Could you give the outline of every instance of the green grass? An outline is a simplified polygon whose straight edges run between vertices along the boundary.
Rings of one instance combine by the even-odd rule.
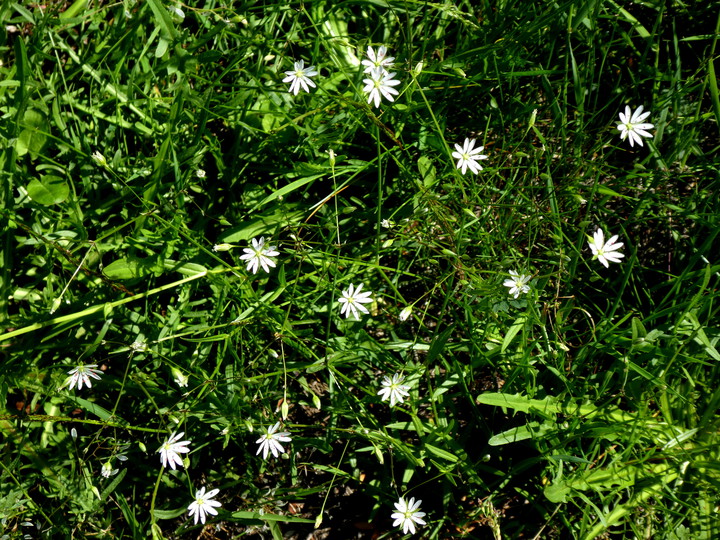
[[[720,5],[717,1],[492,1],[202,2],[182,5],[159,1],[78,2],[0,3],[0,164],[1,176],[0,361],[0,528],[4,537],[197,538],[203,529],[186,516],[197,488],[219,489],[220,515],[208,519],[203,538],[295,538],[323,529],[329,538],[403,536],[390,517],[400,496],[421,500],[426,523],[415,536],[431,538],[603,538],[711,539],[718,537],[720,362],[718,320],[720,280],[717,52]],[[395,102],[367,105],[361,64],[368,46],[387,45],[401,83]],[[615,128],[626,105],[650,110],[653,138],[631,148]],[[586,240],[597,228],[619,235],[625,259],[605,269],[592,255]],[[261,235],[278,248],[277,268],[247,272],[242,249]],[[361,283],[373,294],[368,314],[355,321],[339,316],[341,291]],[[479,174],[461,174],[451,153],[466,138],[475,138],[488,156]],[[192,441],[183,468],[162,468],[157,449],[176,430]],[[292,437],[280,458],[256,456],[257,439],[278,420]],[[316,89],[293,96],[282,79],[298,59],[317,68]],[[394,408],[377,396],[383,376],[403,373],[410,396]],[[97,363],[104,375],[87,390],[61,388],[70,368]],[[515,300],[502,284],[512,270],[532,275],[531,290]],[[115,475],[100,476],[106,462]]]

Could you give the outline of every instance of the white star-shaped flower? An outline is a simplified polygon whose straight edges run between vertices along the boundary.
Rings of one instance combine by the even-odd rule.
[[[247,267],[247,271],[252,271],[253,275],[257,273],[259,266],[262,266],[263,270],[268,273],[270,272],[270,267],[275,267],[277,263],[271,258],[280,255],[275,246],[266,245],[264,237],[261,237],[259,240],[255,238],[252,239],[252,247],[248,248],[243,248],[244,253],[239,259],[248,261]]]
[[[457,168],[461,170],[462,174],[465,174],[468,167],[473,173],[477,174],[482,170],[482,166],[476,161],[487,159],[488,156],[479,153],[485,148],[483,146],[474,149],[475,139],[465,138],[464,144],[462,147],[458,144],[454,144],[456,151],[451,154],[454,158],[458,159]]]
[[[368,94],[368,103],[374,101],[375,107],[380,107],[381,96],[386,98],[389,101],[394,101],[393,95],[398,95],[398,91],[392,88],[402,82],[394,79],[396,73],[391,73],[380,67],[375,67],[370,72],[370,78],[364,79],[365,86],[363,91]]]
[[[219,514],[215,508],[222,506],[220,502],[213,500],[213,497],[219,493],[219,489],[214,489],[206,492],[205,487],[203,487],[195,492],[195,500],[188,506],[189,514],[190,516],[194,517],[194,523],[197,524],[200,520],[204,525],[206,521],[206,514],[215,515]]]
[[[174,470],[176,469],[176,465],[183,466],[183,461],[179,454],[182,453],[187,453],[191,450],[186,446],[192,441],[180,441],[184,434],[184,431],[176,434],[172,433],[170,437],[158,450],[161,455],[161,460],[163,467],[167,467],[169,465]]]
[[[380,46],[376,54],[375,50],[372,47],[368,46],[367,53],[368,59],[363,60],[361,63],[365,66],[364,73],[371,73],[376,68],[380,68],[385,71],[392,67],[393,63],[394,57],[386,57],[387,53],[387,48],[384,46]]]
[[[631,147],[636,143],[643,147],[642,137],[651,138],[654,136],[646,130],[654,128],[654,124],[643,122],[650,114],[650,111],[643,113],[643,106],[639,106],[631,115],[631,109],[627,105],[624,112],[619,112],[620,122],[616,127],[621,133],[621,140],[629,139]]]
[[[310,87],[316,87],[316,84],[309,78],[318,75],[318,72],[316,71],[314,66],[304,67],[304,60],[300,60],[299,62],[294,62],[294,69],[289,71],[285,71],[286,76],[283,80],[284,83],[290,82],[291,83],[289,91],[297,96],[301,87],[306,92],[310,92]]]
[[[390,400],[390,406],[394,407],[396,403],[402,403],[405,397],[409,396],[409,392],[410,387],[402,384],[404,377],[401,375],[396,373],[391,378],[387,376],[384,377],[381,383],[382,388],[377,394],[381,396],[382,401]]]
[[[619,235],[613,235],[606,243],[604,239],[604,232],[598,228],[591,239],[588,235],[588,242],[593,254],[593,259],[598,259],[607,269],[609,266],[608,262],[620,263],[624,255],[617,250],[624,245],[622,242],[616,242]]]
[[[531,290],[528,284],[531,278],[529,275],[520,274],[513,270],[509,271],[511,278],[504,281],[503,285],[509,288],[509,294],[513,295],[516,299],[521,294],[527,293]]]
[[[409,502],[402,497],[394,505],[397,511],[390,515],[394,520],[393,527],[403,527],[403,534],[411,533],[412,534],[416,533],[415,524],[422,525],[426,525],[426,523],[422,518],[427,514],[419,511],[419,507],[422,501],[411,498]]]
[[[88,388],[92,388],[90,377],[100,380],[103,372],[94,368],[98,367],[97,363],[90,365],[82,365],[72,369],[68,372],[69,376],[60,388],[77,386],[77,390],[81,390],[84,384]]]
[[[256,455],[263,453],[263,459],[267,459],[268,453],[271,452],[273,456],[277,458],[279,454],[285,453],[284,447],[279,442],[291,442],[290,432],[282,432],[276,433],[280,426],[280,422],[278,422],[273,426],[268,428],[267,433],[257,440],[256,443],[260,445],[256,453]]]
[[[367,314],[369,313],[368,309],[361,304],[372,303],[371,292],[359,292],[363,289],[363,284],[360,284],[356,290],[352,283],[347,290],[342,291],[342,297],[337,300],[341,305],[340,315],[345,315],[347,319],[352,314],[356,320],[359,320],[359,316],[358,311]]]

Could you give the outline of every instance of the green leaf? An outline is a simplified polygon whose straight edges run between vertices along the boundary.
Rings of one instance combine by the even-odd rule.
[[[161,31],[162,38],[168,41],[174,41],[177,36],[177,31],[173,23],[171,15],[165,6],[158,0],[147,0],[147,3],[150,7],[153,13],[156,22]]]
[[[421,156],[418,160],[418,169],[423,182],[424,187],[428,188],[432,186],[436,181],[436,169],[429,158],[425,156]]]
[[[457,456],[447,451],[433,445],[426,443],[425,442],[424,446],[428,451],[430,453],[442,459],[453,462],[457,462],[460,460]]]
[[[300,523],[314,523],[315,520],[289,516],[278,515],[267,513],[260,514],[260,513],[249,511],[240,511],[231,513],[231,517],[240,520],[262,521],[271,522]]]
[[[249,221],[231,229],[220,236],[217,243],[228,243],[232,244],[249,240],[258,236],[274,234],[277,229],[300,221],[307,213],[300,211],[288,212],[284,209],[277,208],[272,214],[266,214],[263,216]]]
[[[560,407],[557,399],[549,396],[541,400],[532,399],[523,395],[515,395],[499,393],[485,393],[477,397],[477,403],[503,407],[527,413],[532,409],[544,412],[556,413],[560,411]]]
[[[65,21],[72,18],[76,17],[87,8],[87,4],[88,0],[76,0],[72,5],[59,15],[59,19]]]
[[[108,278],[118,280],[126,280],[140,278],[157,273],[158,268],[157,263],[157,259],[153,257],[141,258],[128,256],[117,260],[104,267],[103,272]],[[161,266],[158,270],[162,271],[165,266]]]
[[[188,510],[184,507],[180,507],[180,508],[172,510],[166,510],[154,509],[153,514],[156,519],[160,519],[164,520],[177,518]]]
[[[96,404],[85,399],[75,396],[71,396],[70,399],[74,401],[77,405],[85,410],[89,413],[94,415],[104,421],[110,421],[116,424],[125,424],[126,422],[117,416],[112,414],[111,412]]]
[[[48,175],[40,178],[31,180],[27,187],[28,194],[33,201],[43,205],[48,206],[60,203],[66,200],[69,194],[69,186],[65,180],[56,176]]]
[[[543,492],[545,496],[550,502],[557,503],[564,503],[568,501],[568,496],[572,491],[570,487],[564,484],[553,484],[546,487]]]
[[[171,259],[165,259],[161,265],[156,257],[146,257],[144,258],[128,256],[114,261],[108,265],[103,270],[106,276],[112,279],[125,280],[140,278],[151,275],[159,275],[167,271],[175,271],[183,275],[190,276],[195,276],[207,274],[207,269],[203,266],[195,263],[175,261]]]
[[[264,206],[267,202],[273,201],[295,191],[313,181],[323,177],[327,174],[323,173],[306,176],[292,182],[275,191],[263,199],[256,207],[256,208]]]
[[[501,348],[501,352],[505,352],[514,338],[520,331],[524,326],[527,319],[525,315],[521,315],[521,316],[517,318],[509,329],[503,341]]]
[[[112,482],[102,491],[99,498],[102,500],[106,500],[108,496],[112,493],[121,482],[127,473],[128,469],[123,467],[114,478]]]
[[[45,116],[40,112],[29,108],[25,113],[23,119],[22,124],[24,128],[18,137],[15,143],[15,148],[18,156],[23,156],[29,152],[34,159],[37,156],[44,146],[46,142],[49,129]]]
[[[166,259],[163,264],[165,270],[175,271],[183,275],[193,276],[207,273],[207,269],[203,266],[195,263],[185,262],[178,262],[170,259]]]
[[[604,185],[597,185],[597,192],[602,195],[608,195],[614,197],[618,197],[630,200],[638,200],[634,197],[621,194]]]
[[[531,422],[526,425],[513,428],[493,436],[489,439],[488,444],[491,446],[498,446],[525,440],[539,438],[544,436],[548,433],[558,429],[555,423],[548,422],[541,424],[537,422]]]

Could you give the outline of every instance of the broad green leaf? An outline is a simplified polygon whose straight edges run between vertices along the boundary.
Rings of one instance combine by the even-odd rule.
[[[567,502],[569,493],[573,490],[568,486],[564,484],[553,484],[546,487],[543,492],[545,496],[550,502],[557,503],[561,503]]]
[[[31,180],[27,187],[28,194],[33,201],[43,205],[48,206],[60,203],[66,200],[70,191],[69,186],[65,180],[56,176],[48,175],[40,178]]]
[[[537,422],[530,422],[527,425],[516,427],[495,435],[489,439],[488,444],[491,446],[498,446],[529,439],[533,439],[543,437],[548,433],[557,430],[556,424],[548,422],[541,424]]]
[[[160,0],[146,0],[152,11],[156,22],[161,31],[162,38],[168,41],[174,41],[177,36],[177,31],[173,23],[172,18],[168,10]]]
[[[28,109],[24,115],[22,124],[24,128],[18,137],[15,143],[15,148],[18,156],[23,156],[29,152],[34,159],[37,156],[45,145],[49,128],[44,115],[40,112],[33,109]]]
[[[195,276],[207,274],[207,269],[203,266],[195,263],[185,262],[180,262],[169,259],[164,260],[161,265],[155,257],[140,258],[129,256],[124,258],[114,261],[104,268],[104,272],[107,277],[120,280],[127,279],[133,279],[150,275],[159,275],[167,271],[175,271],[183,275],[190,276]]]
[[[423,185],[427,188],[431,187],[436,181],[436,169],[429,158],[423,155],[418,160],[418,169],[421,177],[423,181]]]
[[[499,393],[486,393],[478,396],[477,403],[502,407],[526,413],[532,409],[555,414],[561,409],[557,399],[549,396],[541,400],[532,399],[526,396],[515,394],[515,395]]]
[[[157,259],[155,257],[141,258],[128,256],[117,260],[104,267],[103,272],[109,279],[123,280],[134,279],[143,277],[157,273],[159,269],[161,273],[164,267],[162,264],[158,269]]]
[[[634,343],[639,339],[645,338],[647,332],[640,319],[635,317],[631,320],[632,328],[632,337]]]
[[[167,258],[163,263],[166,270],[175,271],[183,275],[193,276],[200,274],[207,274],[207,269],[203,266],[195,263],[185,262],[178,262]]]
[[[516,335],[521,331],[524,326],[527,319],[525,315],[520,315],[513,323],[509,329],[503,341],[501,348],[501,352],[505,352]]]

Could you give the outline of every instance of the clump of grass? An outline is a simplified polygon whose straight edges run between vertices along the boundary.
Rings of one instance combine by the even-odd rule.
[[[4,121],[0,319],[5,356],[0,373],[2,450],[0,514],[4,537],[95,536],[141,538],[299,536],[318,530],[329,536],[414,534],[430,538],[590,538],[611,534],[649,538],[717,537],[717,329],[718,133],[719,107],[713,63],[719,21],[707,19],[707,3],[621,5],[571,0],[550,4],[515,1],[444,4],[321,2],[228,6],[211,0],[187,5],[150,0],[109,5],[5,6],[0,9],[5,39],[0,98]],[[649,116],[627,114],[642,106]]]

